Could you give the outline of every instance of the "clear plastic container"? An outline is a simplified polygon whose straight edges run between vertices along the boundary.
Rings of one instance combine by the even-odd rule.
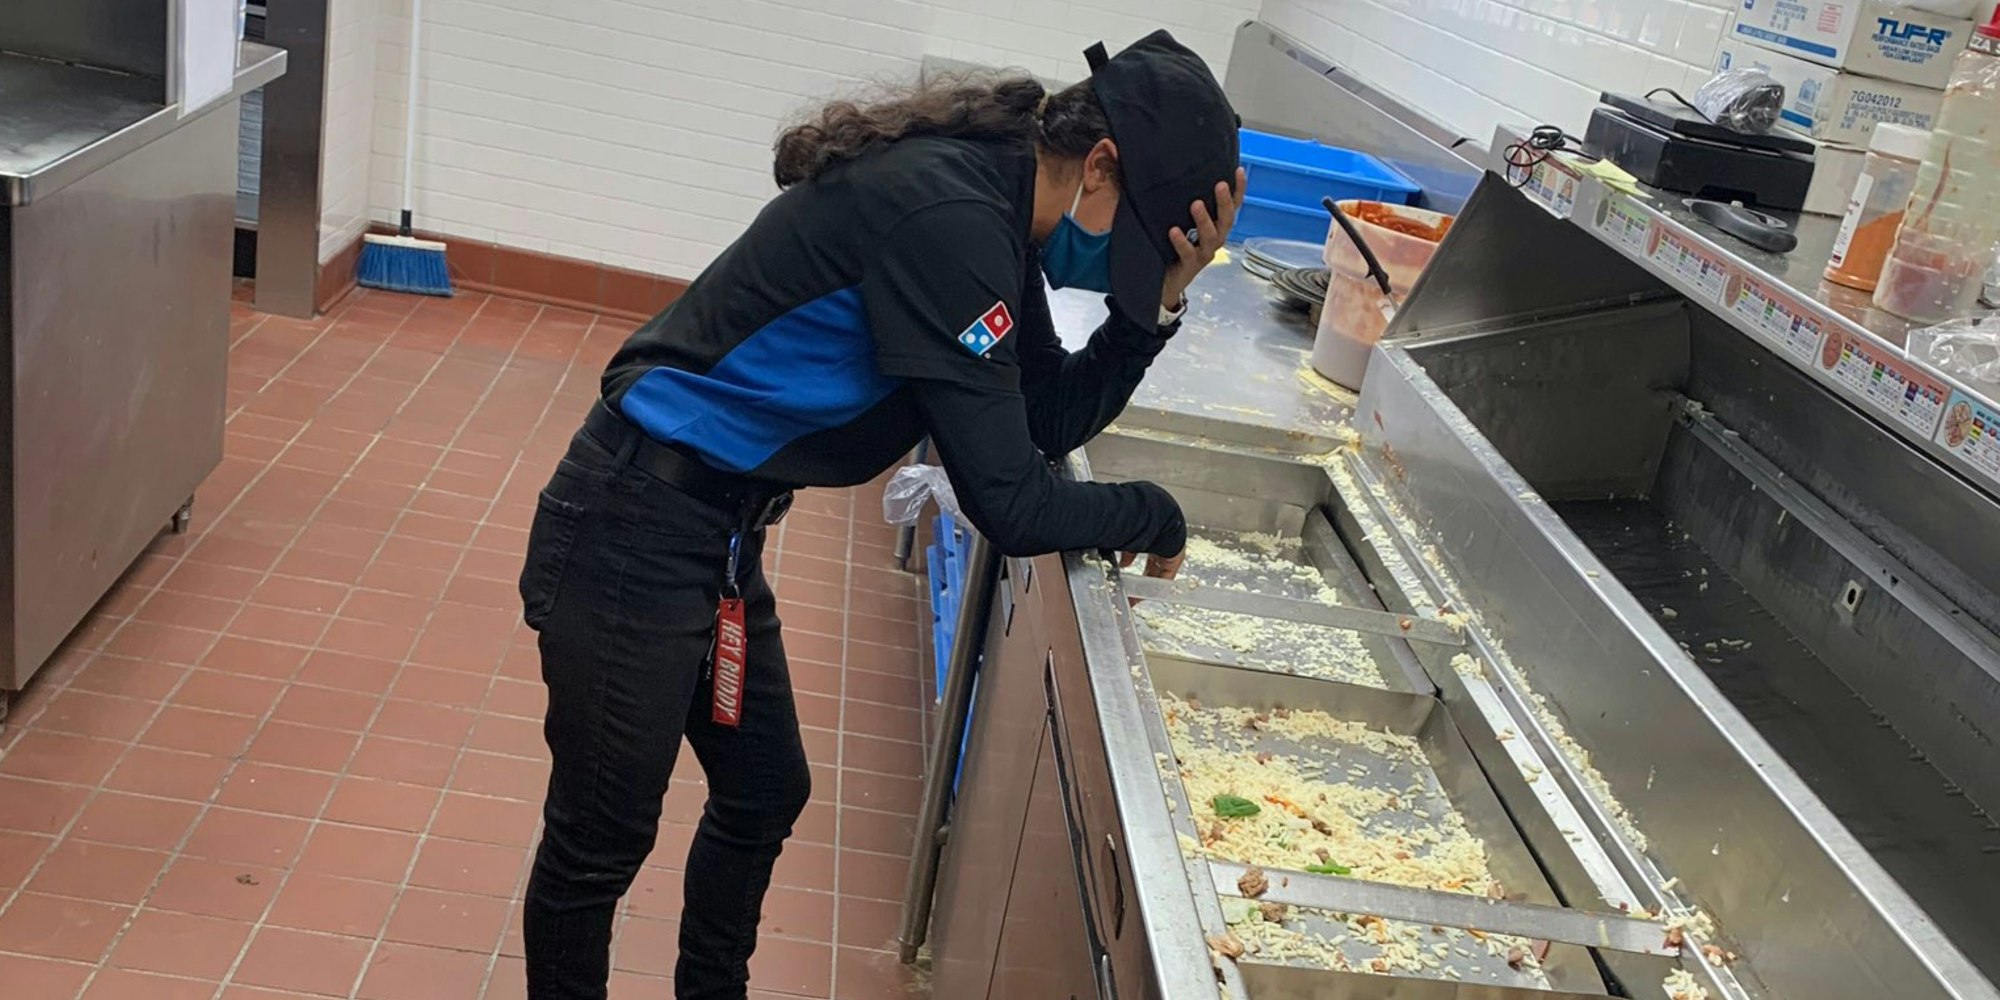
[[[1874,303],[1883,309],[1917,322],[1934,323],[1973,311],[2000,238],[2000,12],[1993,22],[1979,27],[1955,63],[1929,147],[1916,178],[1914,191],[1875,290]]]
[[[1873,291],[1907,208],[1918,172],[1932,136],[1929,131],[1882,122],[1873,128],[1869,148],[1825,271],[1827,280],[1865,291]]]
[[[1377,282],[1369,276],[1369,265],[1337,222],[1329,228],[1324,258],[1330,270],[1328,291],[1309,361],[1316,371],[1340,385],[1359,391],[1372,348],[1385,331],[1390,318],[1423,271],[1455,219],[1451,216],[1412,207],[1369,201],[1339,201],[1338,208],[1351,219],[1387,274],[1392,294],[1385,296]]]

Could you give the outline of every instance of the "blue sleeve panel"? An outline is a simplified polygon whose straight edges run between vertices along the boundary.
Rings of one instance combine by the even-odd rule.
[[[704,375],[669,367],[656,367],[639,377],[621,399],[622,413],[657,440],[689,447],[715,467],[742,474],[758,468],[786,445],[804,436],[846,425],[894,393],[904,381],[880,373],[859,287],[849,287],[812,300],[781,315],[738,344]]]

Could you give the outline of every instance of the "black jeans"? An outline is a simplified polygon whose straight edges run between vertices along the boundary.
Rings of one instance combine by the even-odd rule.
[[[528,994],[532,1000],[600,1000],[606,996],[614,910],[655,844],[663,797],[684,735],[709,778],[709,796],[686,862],[675,992],[681,1000],[744,999],[761,904],[782,845],[809,799],[810,783],[771,589],[761,570],[762,530],[743,537],[739,583],[746,606],[747,660],[742,718],[736,729],[711,722],[711,690],[706,668],[730,540],[740,519],[658,481],[585,433],[579,433],[539,500],[520,585],[526,622],[537,631],[549,696],[544,732],[553,757],[541,839],[527,889],[524,914]]]

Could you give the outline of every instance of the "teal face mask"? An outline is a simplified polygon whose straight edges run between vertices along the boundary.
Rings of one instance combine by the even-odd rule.
[[[1074,212],[1080,204],[1083,188],[1081,182],[1071,208],[1063,217],[1042,247],[1042,267],[1050,285],[1058,289],[1072,287],[1108,294],[1111,289],[1110,230],[1095,233],[1085,229],[1074,219]]]

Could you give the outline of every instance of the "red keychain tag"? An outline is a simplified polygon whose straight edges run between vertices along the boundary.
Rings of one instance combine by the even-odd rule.
[[[713,722],[735,728],[740,722],[742,709],[746,648],[743,602],[740,598],[726,597],[719,602],[715,631],[715,644],[712,657]]]
[[[739,726],[742,713],[747,640],[744,618],[744,606],[737,584],[742,536],[740,532],[730,538],[726,565],[716,620],[714,646],[711,657],[712,719],[715,723],[732,727]]]

